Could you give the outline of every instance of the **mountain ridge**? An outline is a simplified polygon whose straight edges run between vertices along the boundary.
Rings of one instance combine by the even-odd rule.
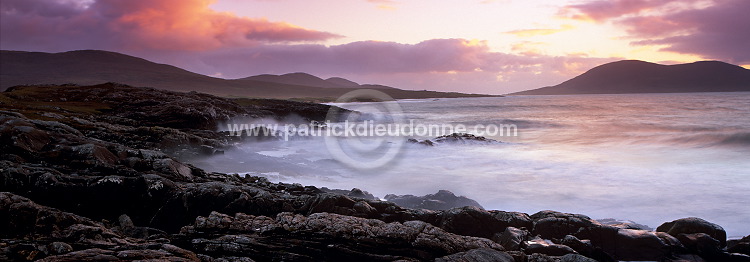
[[[719,61],[699,61],[690,63],[671,65],[665,65],[637,60],[622,60],[601,65],[593,68],[584,73],[555,86],[550,86],[513,93],[509,95],[554,95],[577,94],[616,94],[639,93],[667,93],[690,92],[721,92],[750,91],[750,70],[731,64]]]
[[[109,82],[115,82],[133,86],[150,87],[174,91],[186,92],[193,91],[228,97],[278,98],[283,99],[297,98],[301,99],[318,98],[333,99],[353,90],[361,88],[378,88],[395,99],[432,98],[465,97],[486,97],[492,95],[474,94],[467,94],[452,92],[422,91],[405,90],[375,85],[344,86],[343,83],[355,82],[341,78],[334,78],[330,81],[305,73],[293,73],[280,76],[282,81],[270,77],[272,81],[260,81],[254,76],[238,79],[222,79],[191,72],[172,65],[155,63],[146,59],[110,51],[96,50],[79,50],[54,53],[0,50],[0,90],[19,85],[69,84],[94,85]],[[273,75],[261,77],[261,80]],[[297,81],[289,81],[290,77]]]

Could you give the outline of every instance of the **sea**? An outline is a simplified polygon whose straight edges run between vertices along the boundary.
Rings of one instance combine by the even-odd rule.
[[[499,143],[443,143],[432,146],[398,142],[398,152],[393,159],[379,167],[360,169],[341,162],[322,136],[239,143],[236,148],[219,155],[193,161],[194,165],[211,171],[268,177],[272,181],[341,189],[359,188],[381,198],[388,194],[426,195],[443,189],[476,200],[487,210],[519,211],[531,214],[543,210],[584,214],[595,219],[614,219],[633,222],[655,228],[665,222],[687,217],[699,217],[722,226],[732,239],[750,235],[750,92],[717,93],[515,96],[500,97],[400,100],[396,102],[401,112],[388,112],[407,122],[440,125],[496,125],[516,128],[516,132],[505,132],[485,136]],[[384,102],[332,103],[343,108],[354,109],[383,107]],[[419,140],[434,138],[429,136],[411,136]],[[280,125],[285,121],[266,120]]]

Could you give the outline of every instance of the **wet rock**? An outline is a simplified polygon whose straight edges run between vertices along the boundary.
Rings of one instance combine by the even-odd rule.
[[[496,140],[490,139],[480,136],[476,136],[472,134],[464,133],[453,133],[449,135],[440,136],[431,140],[435,144],[442,144],[446,143],[451,144],[493,144],[502,143]]]
[[[704,233],[719,241],[722,247],[726,247],[726,231],[720,226],[697,217],[690,217],[688,218],[684,218],[665,223],[657,227],[656,231],[665,232],[673,236],[681,234]]]
[[[681,234],[677,235],[677,238],[690,253],[699,255],[701,257],[709,261],[728,261],[732,260],[732,256],[723,250],[719,241],[704,233],[695,233],[691,234]]]
[[[482,206],[477,202],[463,196],[458,196],[447,190],[440,190],[436,193],[423,196],[405,195],[397,195],[391,194],[384,196],[385,200],[395,203],[402,207],[419,209],[442,210],[446,210],[457,207],[472,206],[482,208]]]
[[[556,259],[547,255],[538,253],[534,253],[534,254],[529,255],[526,257],[526,261],[529,262],[559,262],[559,259]]]
[[[666,233],[641,230],[625,229],[600,225],[583,229],[574,235],[580,239],[589,239],[593,245],[618,260],[662,260],[684,248],[677,239]]]
[[[412,144],[416,144],[426,146],[434,146],[434,143],[430,140],[419,140],[411,138],[410,138],[406,140],[408,141],[407,142]]]
[[[260,257],[272,256],[278,252],[287,252],[296,254],[302,257],[314,257],[319,260],[356,259],[394,260],[408,258],[429,259],[479,248],[487,248],[502,251],[502,246],[486,239],[451,234],[424,222],[416,221],[386,223],[379,220],[361,218],[328,213],[317,213],[305,216],[288,213],[281,213],[274,218],[241,214],[237,214],[233,217],[214,212],[208,217],[199,217],[194,224],[183,228],[180,233],[186,237],[195,235],[218,236],[191,240],[193,247],[205,254],[236,255],[254,251]],[[283,243],[293,243],[304,244],[305,249]],[[274,244],[267,241],[274,238]]]
[[[493,238],[494,241],[499,243],[507,250],[520,250],[522,243],[527,240],[530,235],[528,231],[509,226],[500,234],[496,234]]]
[[[560,259],[560,262],[597,262],[597,260],[581,255],[577,254],[565,254],[567,255],[563,255]]]
[[[456,253],[454,254],[435,259],[436,262],[472,262],[476,261],[489,262],[515,262],[514,258],[507,253],[491,249],[481,248],[483,249],[474,249],[469,251]]]
[[[522,227],[531,222],[526,220],[528,216],[522,213],[498,211],[489,212],[480,208],[471,206],[456,208],[444,211],[439,215],[438,220],[435,225],[446,230],[446,231],[462,235],[474,236],[488,238],[492,238],[495,234],[503,232],[507,226]]]
[[[533,219],[534,224],[532,233],[538,235],[546,239],[561,239],[568,235],[573,235],[581,229],[600,226],[602,225],[585,215],[565,213],[546,210],[548,211],[541,211],[531,215],[531,219]]]
[[[347,196],[353,198],[361,198],[371,200],[377,200],[378,198],[366,191],[364,191],[358,188],[354,188],[348,191],[347,190],[335,189],[330,189],[326,187],[323,187],[319,189],[324,192],[338,194]]]
[[[59,242],[54,242],[50,243],[48,249],[49,249],[51,254],[62,254],[67,253],[73,251],[73,248],[68,244],[64,242],[61,242],[57,241]]]
[[[747,255],[750,255],[750,235],[746,236],[739,240],[733,241],[732,241],[731,245],[728,241],[728,246],[727,251],[730,253],[739,253]]]
[[[620,228],[627,229],[653,230],[653,228],[647,226],[642,224],[627,220],[619,220],[611,218],[606,218],[608,219],[597,219],[596,221],[600,223],[601,224]]]
[[[577,253],[573,249],[569,247],[564,245],[556,244],[550,241],[537,238],[532,240],[522,242],[523,250],[528,254],[532,254],[536,253],[543,254],[551,256],[561,256],[567,254],[573,254]]]

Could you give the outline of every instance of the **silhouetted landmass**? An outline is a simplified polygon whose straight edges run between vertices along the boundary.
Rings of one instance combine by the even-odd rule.
[[[29,52],[21,51],[0,51],[0,91],[16,85],[58,84],[94,85],[109,82],[116,82],[132,86],[149,87],[183,92],[194,91],[230,97],[279,98],[283,99],[296,98],[304,98],[308,100],[330,101],[350,91],[361,88],[376,88],[397,99],[468,97],[479,97],[488,95],[455,93],[451,92],[417,91],[405,90],[377,85],[363,85],[341,78],[324,79],[304,73],[295,73],[278,76],[274,75],[262,75],[232,80],[216,78],[191,72],[169,65],[156,63],[143,59],[114,52],[94,50],[82,50],[58,53]]]
[[[605,64],[594,68],[576,77],[558,85],[514,93],[511,95],[554,95],[577,94],[615,94],[638,93],[670,93],[693,92],[721,92],[750,91],[750,70],[734,65],[717,61],[703,61],[685,64],[671,65],[663,65],[635,60],[626,60]]]

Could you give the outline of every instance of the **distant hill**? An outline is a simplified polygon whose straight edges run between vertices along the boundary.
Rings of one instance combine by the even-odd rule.
[[[664,65],[635,60],[624,60],[598,66],[578,76],[558,85],[514,93],[510,95],[552,95],[575,94],[614,94],[637,93],[665,93],[688,92],[717,92],[750,91],[750,70],[734,65],[717,61],[703,61],[685,64],[669,65]]]
[[[329,82],[337,84],[341,86],[346,87],[359,86],[359,84],[350,80],[338,77],[332,77],[325,80],[328,82]]]
[[[263,75],[231,80],[216,78],[191,72],[174,66],[156,63],[143,59],[114,52],[94,50],[85,50],[56,53],[9,51],[2,50],[0,54],[0,91],[16,85],[63,84],[93,85],[108,82],[115,82],[133,86],[150,87],[183,92],[194,91],[230,97],[280,98],[284,99],[295,98],[321,98],[334,99],[349,91],[360,88],[378,88],[397,99],[420,98],[471,97],[487,95],[444,92],[404,90],[390,87],[375,85],[363,85],[341,78],[330,78],[325,80],[307,73],[296,73],[281,75]]]
[[[317,87],[332,88],[337,88],[356,87],[360,85],[344,78],[337,78],[329,81],[306,73],[299,72],[295,73],[291,73],[282,75],[274,75],[268,74],[258,75],[240,79],[237,80],[251,80],[267,82],[286,84]]]

